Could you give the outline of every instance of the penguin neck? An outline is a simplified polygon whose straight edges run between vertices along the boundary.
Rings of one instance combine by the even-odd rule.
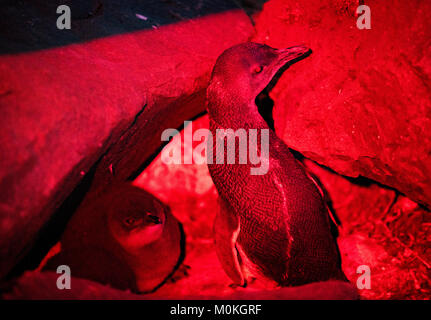
[[[223,101],[220,99],[213,100],[208,100],[207,109],[211,120],[216,128],[231,129],[235,130],[240,129],[270,129],[266,122],[259,113],[256,105],[253,100],[251,101],[243,101],[233,98],[235,99],[225,99],[228,101]]]

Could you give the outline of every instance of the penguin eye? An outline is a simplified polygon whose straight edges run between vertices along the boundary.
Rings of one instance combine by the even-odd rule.
[[[263,70],[263,67],[261,66],[256,66],[254,69],[254,73],[258,74],[259,73]]]
[[[125,218],[123,222],[124,222],[125,225],[129,227],[133,227],[137,225],[139,223],[141,219],[133,217],[128,217],[126,218]]]
[[[162,222],[162,221],[159,217],[152,215],[148,215],[148,219],[150,223],[157,224],[161,224]]]

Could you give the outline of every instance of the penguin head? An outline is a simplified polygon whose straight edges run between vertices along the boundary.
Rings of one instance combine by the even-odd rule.
[[[113,236],[123,248],[127,252],[131,254],[138,253],[140,249],[160,239],[162,236],[167,217],[163,204],[150,195],[135,187],[132,187],[138,190],[129,190],[134,195],[129,194],[126,198],[122,200],[122,205],[115,208],[111,208],[108,213],[108,223],[110,231]]]
[[[279,71],[283,71],[292,64],[304,58],[310,54],[311,50],[304,46],[296,46],[283,49],[275,49],[263,44],[249,42],[233,46],[222,53],[217,60],[212,73],[211,80],[211,84],[215,83],[222,87],[225,92],[228,91],[246,97],[254,99],[271,81]]]
[[[304,46],[296,46],[283,49],[275,49],[263,44],[249,42],[233,46],[222,53],[217,60],[212,72],[210,84],[207,90],[208,109],[210,115],[220,113],[220,110],[210,110],[221,104],[227,105],[227,101],[219,101],[222,100],[227,100],[249,104],[254,104],[257,96],[276,81],[278,76],[292,64],[304,58],[310,54],[311,50]],[[212,106],[210,102],[214,102]]]

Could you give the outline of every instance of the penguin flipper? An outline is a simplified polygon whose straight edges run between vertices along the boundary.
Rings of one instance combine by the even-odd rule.
[[[223,268],[226,273],[236,285],[245,286],[246,282],[242,272],[240,263],[238,257],[238,253],[236,247],[236,242],[240,229],[240,223],[239,219],[232,210],[230,210],[229,205],[224,200],[220,199],[219,204],[219,210],[217,213],[214,225],[215,245],[217,256]]]
[[[336,239],[339,235],[338,228],[340,227],[341,223],[335,212],[334,208],[332,206],[332,201],[330,197],[328,192],[318,177],[306,167],[301,163],[307,176],[314,184],[317,188],[322,198],[327,210],[330,220],[331,232]]]

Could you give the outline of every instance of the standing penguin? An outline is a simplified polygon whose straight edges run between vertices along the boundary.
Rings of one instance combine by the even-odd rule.
[[[256,102],[257,96],[266,91],[274,78],[291,64],[309,55],[312,51],[302,45],[278,50],[265,45],[254,43],[244,43],[226,50],[216,61],[207,92],[207,108],[210,120],[210,129],[213,137],[217,137],[217,131],[231,129],[235,132],[240,129],[245,129],[248,133],[252,129],[257,129],[259,142],[262,134],[267,131],[269,138],[269,153],[261,161],[266,162],[268,169],[265,174],[251,175],[252,163],[238,164],[238,148],[236,148],[236,160],[233,164],[225,163],[208,163],[209,171],[220,196],[220,209],[217,215],[214,226],[216,249],[220,261],[225,271],[235,284],[244,286],[249,278],[256,278],[272,285],[290,286],[332,279],[346,280],[341,268],[337,244],[331,232],[328,210],[316,185],[308,176],[303,167],[290,152],[287,146],[276,134],[261,114]],[[262,143],[257,143],[257,150],[248,150],[249,154],[253,152],[259,154],[259,146],[263,147]],[[220,153],[214,142],[213,153]]]
[[[94,280],[124,290],[128,289],[138,293],[145,293],[152,292],[163,284],[179,266],[184,256],[184,236],[181,225],[172,214],[169,208],[152,195],[144,190],[127,183],[120,182],[114,184],[109,190],[81,206],[69,222],[61,240],[61,252],[50,259],[44,269],[55,270],[60,265],[69,265],[72,276]]]

